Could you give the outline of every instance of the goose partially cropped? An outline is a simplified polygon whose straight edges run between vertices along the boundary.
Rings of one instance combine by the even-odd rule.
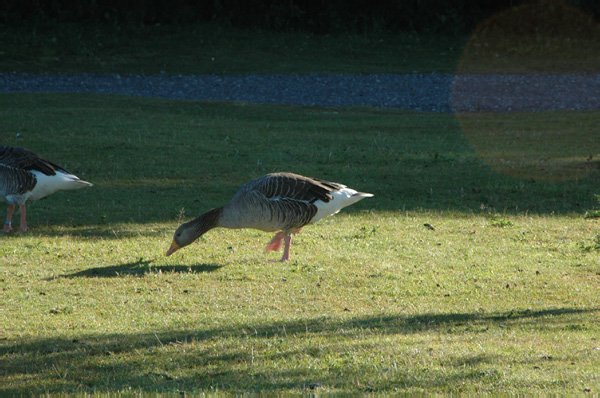
[[[281,261],[288,261],[292,234],[298,232],[306,225],[312,224],[364,198],[370,197],[374,194],[358,192],[344,185],[315,178],[311,178],[291,173],[283,172],[265,175],[242,186],[229,203],[222,207],[210,210],[199,217],[180,226],[176,231],[171,245],[166,254],[168,256],[181,248],[190,244],[208,231],[216,227],[233,228],[251,228],[269,232],[278,231],[267,247],[267,251],[277,251],[285,243],[284,253]]]
[[[84,181],[60,167],[40,157],[34,153],[21,147],[7,146],[0,146],[0,199],[9,202],[7,218],[2,231],[7,232],[12,231],[12,217],[16,206],[19,206],[20,214],[20,229],[23,233],[28,231],[25,202],[29,200],[37,200],[45,197],[59,190],[66,190],[77,189],[92,186],[89,182]]]

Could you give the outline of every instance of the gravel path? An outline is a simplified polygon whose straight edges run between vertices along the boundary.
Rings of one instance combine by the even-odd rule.
[[[0,73],[0,92],[104,93],[177,99],[319,106],[327,107],[344,106],[364,106],[398,108],[409,110],[437,112],[474,112],[540,110],[600,110],[600,75],[489,75],[455,76],[447,74],[389,74],[367,75],[315,74],[289,75],[277,74],[255,75],[198,75],[74,74],[46,74]]]

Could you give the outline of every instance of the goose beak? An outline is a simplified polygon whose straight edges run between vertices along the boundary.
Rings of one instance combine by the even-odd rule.
[[[173,241],[169,249],[167,250],[166,255],[167,256],[169,256],[181,248],[175,241]]]

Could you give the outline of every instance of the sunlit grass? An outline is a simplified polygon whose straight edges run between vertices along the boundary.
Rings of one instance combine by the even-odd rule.
[[[109,390],[178,391],[220,390],[225,391],[308,390],[312,384],[325,391],[561,391],[596,387],[598,359],[597,250],[584,250],[579,246],[595,233],[597,225],[576,218],[541,216],[508,216],[513,224],[500,229],[484,216],[457,216],[447,212],[371,213],[339,216],[302,232],[295,240],[292,263],[271,265],[262,251],[268,237],[261,232],[216,230],[174,258],[161,257],[175,224],[114,226],[105,237],[51,236],[52,229],[16,239],[4,239],[4,281],[12,290],[4,297],[10,325],[5,328],[3,356],[9,391],[100,391]],[[434,226],[433,231],[422,226],[425,221]]]
[[[597,168],[578,178],[538,182],[499,172],[480,159],[455,116],[374,109],[336,109],[203,103],[94,95],[0,94],[0,116],[3,120],[2,143],[26,146],[96,184],[92,189],[59,193],[28,206],[30,234],[0,236],[1,311],[0,316],[0,363],[3,393],[87,392],[275,392],[580,392],[600,389],[599,311],[598,218],[588,216],[599,209]],[[294,238],[290,263],[270,264],[280,254],[264,252],[270,233],[216,229],[169,258],[163,256],[179,223],[226,202],[241,184],[268,171],[286,170],[331,179],[376,195],[304,230]],[[597,116],[585,112],[564,114],[590,123]],[[538,115],[522,115],[523,123],[535,124]],[[494,126],[498,114],[478,126]]]

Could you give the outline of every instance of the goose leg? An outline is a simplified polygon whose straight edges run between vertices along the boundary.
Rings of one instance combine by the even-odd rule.
[[[285,244],[284,248],[284,252],[281,260],[277,261],[271,261],[274,262],[283,262],[289,260],[289,256],[292,237],[290,235],[300,232],[302,228],[300,228],[294,231],[286,233],[282,231],[278,232],[274,237],[267,247],[266,251],[268,252],[272,251],[276,251],[280,249],[283,242]]]
[[[282,231],[281,231],[276,234],[268,245],[266,249],[266,252],[275,251],[279,250],[281,248],[282,242],[285,236],[284,232]]]
[[[28,228],[26,218],[26,208],[24,203],[22,206],[21,204],[19,208],[20,214],[20,228],[21,232],[28,232]]]
[[[285,244],[284,251],[282,258],[280,261],[282,262],[287,261],[289,261],[289,257],[291,242],[292,238],[291,234],[286,234],[284,240],[285,240]]]
[[[11,205],[8,206],[7,217],[6,221],[2,229],[3,232],[8,232],[12,231],[12,225],[11,227],[12,221],[12,217],[14,212],[15,206],[11,204]]]

